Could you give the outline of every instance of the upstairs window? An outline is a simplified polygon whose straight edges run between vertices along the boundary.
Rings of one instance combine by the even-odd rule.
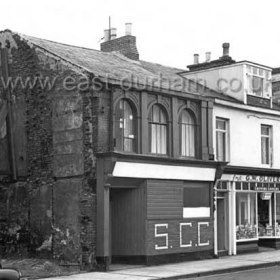
[[[195,121],[191,114],[186,110],[183,110],[182,114],[180,115],[179,122],[181,150],[181,156],[191,157],[195,157],[195,152],[196,128]]]
[[[134,113],[132,108],[127,100],[123,99],[121,99],[118,103],[116,107],[115,114],[115,145],[117,149],[126,152],[135,152],[135,131],[136,133],[135,124],[135,113]]]
[[[269,98],[270,96],[270,89],[271,85],[270,81],[271,75],[270,71],[253,66],[248,65],[247,67],[248,81],[248,93],[256,96],[261,97]]]
[[[216,121],[216,159],[219,161],[228,161],[229,159],[229,124],[228,120],[219,118],[217,118]]]
[[[272,127],[267,125],[261,125],[261,162],[262,164],[266,164],[268,165],[272,163]]]
[[[150,111],[149,118],[150,143],[150,151],[151,153],[160,154],[167,154],[167,118],[165,113],[161,108],[159,105],[153,105]]]

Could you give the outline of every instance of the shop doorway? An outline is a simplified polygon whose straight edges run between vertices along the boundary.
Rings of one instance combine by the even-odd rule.
[[[258,218],[259,236],[269,236],[267,237],[274,235],[273,232],[274,219],[273,218],[273,210],[274,206],[273,203],[274,199],[273,193],[269,193],[263,192],[258,194]]]
[[[225,208],[226,205],[224,196],[221,196],[217,197],[217,230],[218,252],[219,254],[226,251],[226,207]]]

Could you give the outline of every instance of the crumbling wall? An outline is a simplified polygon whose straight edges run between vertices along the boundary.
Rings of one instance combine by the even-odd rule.
[[[25,183],[13,183],[5,182],[2,177],[0,184],[0,253],[1,257],[11,256],[15,255],[20,256],[24,256],[28,255],[28,251],[30,248],[30,244],[29,215],[29,206],[28,191]]]
[[[26,232],[26,240],[18,245],[8,248],[7,244],[3,245],[3,249],[10,252],[20,252],[37,257],[47,257],[57,259],[61,264],[80,265],[86,268],[94,268],[95,262],[96,232],[95,158],[98,124],[98,117],[95,111],[99,109],[91,88],[81,92],[79,89],[67,90],[64,83],[67,77],[71,77],[78,81],[85,73],[42,49],[22,39],[17,35],[13,35],[13,48],[9,50],[9,70],[12,77],[20,76],[24,80],[36,77],[43,79],[47,77],[54,85],[50,88],[43,88],[42,84],[38,83],[24,89],[20,87],[12,90],[16,118],[22,121],[23,134],[17,141],[23,141],[24,149],[20,148],[21,153],[19,159],[24,163],[19,170],[20,176],[14,181],[7,174],[7,183],[0,185],[0,196],[3,200],[0,207],[7,209],[0,216],[0,223],[3,229],[0,236],[4,240],[11,233],[16,245],[18,236],[24,236],[21,230]],[[23,193],[18,194],[19,183]],[[17,110],[17,104],[21,104],[21,110]],[[16,213],[10,209],[17,209]],[[12,200],[6,199],[11,196]]]

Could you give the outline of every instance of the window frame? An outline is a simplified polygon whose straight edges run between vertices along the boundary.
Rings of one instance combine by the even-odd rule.
[[[198,141],[197,136],[198,132],[197,131],[197,127],[198,127],[195,115],[187,108],[184,108],[180,113],[178,120],[179,139],[180,155],[181,157],[190,158],[197,158],[197,143]],[[192,127],[193,129],[193,150],[194,154],[192,155],[187,155],[187,153],[183,154],[183,140],[182,142],[183,126],[185,130],[185,131],[188,129],[186,128]],[[192,120],[193,123],[183,123],[182,120],[182,116],[185,112],[189,115]],[[188,142],[190,142],[189,140],[189,136],[188,138]],[[185,146],[185,150],[187,150],[186,148]],[[186,140],[185,145],[187,141]],[[186,132],[185,133],[186,136]]]
[[[216,160],[221,161],[230,161],[230,120],[225,118],[219,117],[217,116],[215,120],[215,132],[216,140],[215,138],[216,144],[216,149],[215,154]],[[218,156],[218,139],[217,134],[220,133],[224,133],[225,135],[225,152],[224,159],[221,160]],[[217,126],[217,120],[225,122],[225,129],[218,129]]]
[[[267,82],[270,81],[271,77],[271,74],[269,70],[265,69],[255,66],[251,65],[247,65],[247,72],[248,94],[252,95],[257,97],[270,99],[269,93],[266,89],[265,87]],[[260,95],[255,92],[254,93],[253,80],[254,77],[262,79],[262,90],[261,95]],[[256,69],[256,71],[254,74],[254,69]]]
[[[169,128],[168,115],[165,109],[161,104],[157,103],[156,103],[151,106],[151,107],[149,111],[148,119],[149,139],[149,151],[151,154],[163,156],[167,156],[169,152],[169,137],[168,132],[169,134]],[[160,127],[160,128],[164,127],[165,129],[165,153],[162,153],[158,152],[158,147],[156,146],[156,152],[152,151],[153,144],[152,140],[152,127],[156,125],[156,128]],[[159,122],[155,121],[154,122],[153,116],[154,108],[158,106],[159,112]],[[160,122],[161,113],[165,116],[165,122]],[[157,136],[157,132],[156,135],[156,144],[158,141]],[[160,150],[163,148],[161,147],[159,149]]]
[[[136,109],[134,105],[129,99],[125,98],[120,98],[116,103],[115,107],[114,116],[114,149],[121,150],[122,152],[129,153],[136,153],[137,151],[137,141],[138,137],[137,124],[137,113]],[[134,137],[127,137],[125,134],[125,105],[126,103],[129,107],[131,111],[132,118],[131,125],[131,129],[133,133],[134,134],[130,134]],[[125,140],[129,140],[132,142],[131,147],[132,145],[132,150],[125,150]],[[121,130],[119,132],[120,136],[118,136],[117,129]],[[120,107],[119,109],[121,101],[123,103],[121,109]],[[120,115],[122,116],[118,119],[117,120],[119,114]],[[118,113],[121,112],[120,114]]]
[[[267,166],[272,166],[273,162],[273,134],[272,127],[271,125],[261,124],[260,129],[261,127],[261,164]],[[269,144],[268,151],[268,163],[263,162],[263,153],[262,155],[263,149],[263,142],[262,140],[263,138],[268,139],[268,146]],[[268,128],[269,135],[264,134],[262,134],[262,129],[263,127]]]
[[[207,183],[203,182],[194,182],[192,183],[185,183],[183,187],[182,193],[183,197],[183,218],[210,218],[211,216],[211,189]],[[191,197],[195,196],[193,192],[192,194],[192,191],[196,192],[196,196],[197,195],[197,191],[202,191],[203,193],[203,197],[204,199],[198,203],[197,200],[192,201],[191,205],[187,204],[186,203],[186,197],[190,196]],[[206,193],[207,195],[205,199],[205,197]]]

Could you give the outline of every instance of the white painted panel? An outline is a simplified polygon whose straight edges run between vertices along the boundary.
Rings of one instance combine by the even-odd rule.
[[[214,181],[216,168],[201,168],[197,167],[175,166],[171,165],[149,164],[142,163],[124,162],[116,162],[114,170],[112,175],[116,177],[144,178],[159,179],[189,180],[210,181]]]
[[[193,218],[206,217],[210,217],[210,207],[184,207],[183,210],[183,217],[186,218]]]

